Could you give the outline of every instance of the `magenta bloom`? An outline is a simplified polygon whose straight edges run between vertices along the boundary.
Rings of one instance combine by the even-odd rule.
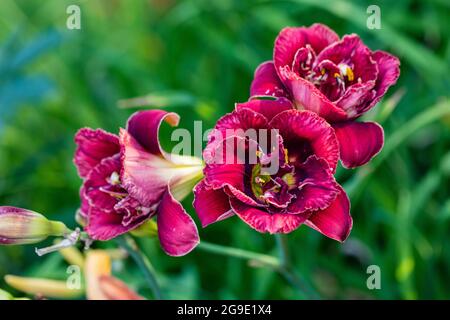
[[[383,51],[372,51],[364,45],[356,34],[347,35],[340,39],[336,33],[323,24],[315,24],[309,27],[284,28],[279,34],[275,42],[273,61],[264,62],[256,69],[250,92],[252,97],[266,95],[289,98],[299,110],[310,110],[327,120],[334,127],[340,147],[340,158],[345,167],[352,168],[365,164],[382,149],[384,140],[382,127],[373,122],[355,122],[354,120],[372,108],[383,96],[391,85],[395,84],[399,74],[399,59]]]
[[[79,130],[75,138],[77,146],[74,160],[80,176],[84,179],[80,192],[82,203],[79,213],[88,220],[85,228],[90,237],[96,240],[110,240],[139,226],[156,215],[161,246],[167,254],[175,256],[183,255],[191,251],[199,242],[198,232],[194,222],[174,196],[175,193],[180,199],[187,194],[183,187],[187,181],[196,177],[203,167],[200,159],[190,157],[172,156],[161,149],[158,139],[158,133],[161,123],[165,121],[172,125],[177,125],[179,119],[178,115],[159,110],[136,112],[129,118],[126,130],[121,129],[119,137],[99,129],[95,130],[87,128]]]
[[[352,227],[349,200],[343,189],[333,178],[339,156],[339,148],[334,130],[325,120],[312,112],[296,110],[288,99],[280,98],[275,101],[269,100],[256,100],[236,105],[235,111],[222,117],[211,134],[203,155],[207,165],[204,170],[204,178],[194,189],[194,206],[204,227],[212,223],[229,217],[235,214],[253,228],[260,232],[279,233],[289,233],[304,223],[331,238],[341,241],[346,239]],[[271,132],[271,141],[275,141],[277,149],[273,144],[263,147],[261,133],[254,137],[238,134],[239,130],[247,130],[276,129],[276,133]],[[268,173],[268,167],[275,161],[279,170]],[[256,162],[249,161],[256,149]]]

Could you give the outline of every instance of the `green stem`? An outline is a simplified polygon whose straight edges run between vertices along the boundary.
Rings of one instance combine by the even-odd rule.
[[[283,247],[282,251],[283,253],[280,259],[269,255],[261,254],[237,248],[229,247],[201,241],[197,248],[212,253],[233,257],[258,263],[259,264],[270,268],[281,274],[290,284],[301,292],[305,296],[316,300],[319,296],[300,278],[295,274],[289,264],[286,264],[288,257],[287,247],[284,241],[280,239],[281,243],[279,245]]]
[[[133,259],[143,273],[151,290],[152,290],[154,298],[158,300],[162,299],[162,295],[157,281],[155,275],[155,271],[153,266],[147,257],[140,250],[135,241],[132,237],[128,236],[124,236],[116,239],[120,246],[125,249],[128,253]]]
[[[275,237],[280,258],[281,263],[279,271],[291,285],[297,289],[301,294],[307,298],[312,299],[319,299],[320,297],[318,293],[299,275],[295,272],[295,268],[293,267],[289,252],[287,240],[287,236],[280,234],[276,234]]]
[[[205,251],[221,255],[229,256],[237,258],[256,262],[262,265],[276,269],[280,268],[281,265],[278,259],[269,255],[261,254],[248,251],[237,248],[229,247],[210,243],[201,241],[197,248]]]

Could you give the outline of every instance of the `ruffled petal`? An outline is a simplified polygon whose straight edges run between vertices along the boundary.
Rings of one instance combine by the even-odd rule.
[[[141,215],[139,219],[135,219],[133,222],[126,225],[123,224],[123,215],[116,212],[106,212],[98,208],[91,208],[89,214],[88,219],[88,223],[85,229],[89,236],[94,240],[107,241],[136,228],[146,221],[150,216],[150,214],[146,215]]]
[[[279,72],[279,68],[286,66],[292,66],[296,52],[301,48],[309,44],[316,53],[319,53],[326,47],[332,43],[339,40],[339,37],[331,29],[324,25],[320,24],[314,24],[308,28],[304,27],[289,27],[282,29],[275,40],[274,53],[274,62],[277,72]]]
[[[274,65],[272,61],[266,61],[259,65],[255,71],[253,80],[251,84],[250,91],[250,96],[266,96],[283,97],[287,97],[288,95],[282,83],[279,78]]]
[[[335,199],[339,192],[339,187],[329,169],[328,164],[325,160],[320,159],[313,155],[308,158],[304,164],[296,168],[296,178],[298,182],[298,192],[294,201],[289,206],[287,210],[290,213],[298,214],[308,211],[322,210],[328,207]]]
[[[327,161],[331,171],[335,171],[339,157],[339,148],[337,139],[333,129],[326,121],[313,112],[307,111],[289,110],[281,113],[274,117],[270,123],[272,127],[278,129],[280,134],[283,138],[284,142],[284,146],[288,151],[288,155],[291,162],[304,162],[310,155],[314,155]]]
[[[185,255],[194,249],[200,241],[197,228],[192,218],[187,213],[179,202],[174,199],[169,190],[168,187],[163,196],[160,204],[157,210],[157,215],[158,235],[162,249],[169,255],[174,256],[181,256]]]
[[[250,108],[240,107],[235,111],[227,114],[219,119],[216,124],[215,129],[223,133],[228,132],[228,135],[223,135],[223,139],[229,136],[234,135],[238,135],[238,131],[246,132],[246,130],[253,129],[257,132],[258,129],[267,129],[268,120],[261,114],[254,111]]]
[[[339,41],[339,36],[331,29],[327,26],[319,23],[315,23],[308,28],[308,40],[311,46],[317,54],[318,54],[328,46],[335,42]]]
[[[350,202],[344,190],[340,187],[341,191],[334,202],[325,210],[314,212],[308,219],[305,224],[332,239],[342,242],[346,240],[351,231],[353,222],[350,213]]]
[[[124,193],[124,190],[119,185],[110,180],[114,172],[115,172],[118,178],[121,168],[119,155],[115,155],[115,156],[103,159],[101,162],[90,171],[83,185],[83,193],[81,196],[83,200],[88,202],[90,207],[95,207],[108,212],[112,212],[117,201],[117,197],[115,195]]]
[[[272,234],[277,233],[288,233],[298,228],[306,219],[309,215],[298,215],[282,213],[270,213],[262,209],[256,208],[243,203],[234,198],[230,198],[230,203],[232,208],[239,217],[246,223],[254,229],[260,232],[268,232]]]
[[[290,90],[293,102],[298,110],[306,110],[314,112],[328,121],[331,122],[343,121],[347,119],[347,115],[345,111],[339,108],[335,105],[312,83],[307,80],[300,77],[289,69],[287,66],[280,71],[283,76],[285,86]]]
[[[344,110],[347,114],[349,119],[357,118],[361,113],[361,107],[365,102],[374,98],[376,92],[373,89],[375,85],[375,81],[366,81],[368,82],[354,84],[348,88],[345,92],[335,103],[338,107]]]
[[[276,115],[281,112],[288,110],[294,109],[293,105],[288,99],[284,98],[279,98],[275,100],[267,100],[253,99],[247,102],[243,103],[237,103],[235,106],[236,111],[241,112],[245,109],[250,109],[257,113],[261,114],[269,121]]]
[[[344,36],[341,41],[335,43],[329,46],[320,53],[317,57],[316,63],[319,64],[326,59],[333,62],[337,65],[343,63],[351,67],[353,74],[353,80],[349,83],[356,83],[360,77],[362,82],[370,81],[374,81],[377,79],[378,71],[377,63],[372,58],[372,53],[368,47],[364,45],[360,38],[355,34]]]
[[[244,191],[244,179],[246,167],[248,160],[249,150],[253,148],[256,159],[256,153],[259,149],[256,142],[253,140],[246,140],[245,138],[238,136],[231,136],[214,145],[214,149],[209,147],[205,148],[204,154],[206,153],[207,164],[204,170],[206,183],[215,189],[218,189],[228,185],[241,191]]]
[[[75,136],[75,142],[77,145],[74,158],[74,162],[77,168],[80,177],[85,178],[94,167],[101,162],[102,159],[112,156],[120,152],[119,141],[117,136],[100,129],[83,128],[78,131]]]
[[[221,189],[215,190],[210,187],[203,180],[198,183],[194,189],[194,198],[193,205],[201,222],[203,227],[218,221],[223,220],[235,214],[231,209],[229,202],[229,196]]]
[[[372,58],[374,59],[378,66],[379,71],[375,87],[374,86],[375,93],[375,97],[369,101],[367,105],[362,108],[361,112],[365,112],[375,105],[382,98],[389,88],[391,86],[395,84],[400,74],[400,62],[398,58],[386,52],[382,51],[376,51],[372,54]]]
[[[374,122],[346,122],[333,125],[340,147],[340,156],[343,166],[347,168],[354,168],[365,164],[370,161],[373,157],[381,151],[384,143],[384,135],[383,128],[378,124]]]

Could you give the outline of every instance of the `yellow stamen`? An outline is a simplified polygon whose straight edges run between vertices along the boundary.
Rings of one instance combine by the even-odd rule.
[[[348,78],[349,81],[353,81],[354,79],[354,74],[351,68],[347,66],[346,70],[346,74]]]

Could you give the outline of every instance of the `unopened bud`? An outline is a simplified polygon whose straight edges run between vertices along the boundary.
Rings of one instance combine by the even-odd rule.
[[[70,232],[70,231],[62,222],[49,220],[41,214],[29,210],[8,206],[0,206],[0,244],[5,245],[18,245],[36,243],[44,240],[49,236],[62,236]]]
[[[68,287],[66,281],[62,281],[38,278],[33,278],[21,277],[10,275],[6,275],[4,279],[7,284],[15,289],[26,293],[32,295],[42,296],[50,298],[60,298],[64,299],[75,298],[80,297],[83,293],[83,289],[74,289]]]

